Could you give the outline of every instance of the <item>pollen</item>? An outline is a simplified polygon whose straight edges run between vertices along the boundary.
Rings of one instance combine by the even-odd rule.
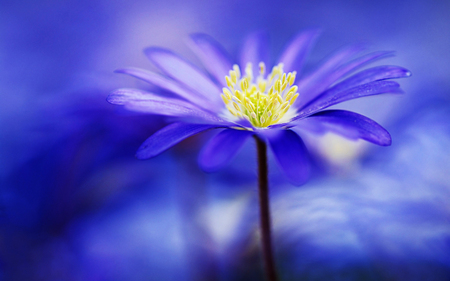
[[[289,110],[299,95],[297,92],[298,87],[294,85],[296,75],[295,71],[287,73],[283,72],[283,64],[281,63],[273,67],[272,71],[266,75],[266,65],[261,61],[258,65],[259,69],[257,76],[254,76],[252,63],[248,63],[244,70],[244,74],[241,78],[241,71],[238,65],[234,65],[233,68],[225,78],[226,83],[228,87],[223,88],[222,98],[225,104],[227,111],[237,118],[247,119],[256,127],[262,128],[279,123]]]

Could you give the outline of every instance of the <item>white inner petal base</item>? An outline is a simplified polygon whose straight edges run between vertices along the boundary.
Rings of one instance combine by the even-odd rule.
[[[225,78],[228,87],[223,88],[223,93],[221,96],[226,106],[227,111],[226,114],[235,119],[244,118],[251,122],[254,127],[262,128],[279,123],[287,118],[282,118],[292,114],[287,114],[291,106],[295,101],[299,94],[297,93],[298,87],[293,85],[296,75],[295,71],[287,73],[283,73],[283,64],[281,63],[273,67],[272,71],[265,77],[265,63],[259,62],[259,73],[257,77],[254,77],[251,63],[248,63],[245,68],[245,73],[242,77],[239,65],[234,65],[233,68]]]

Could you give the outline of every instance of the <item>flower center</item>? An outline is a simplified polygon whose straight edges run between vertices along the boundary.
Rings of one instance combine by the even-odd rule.
[[[259,62],[259,75],[255,78],[253,75],[252,64],[248,63],[245,68],[245,75],[241,76],[241,72],[238,65],[234,65],[233,68],[225,78],[228,87],[224,87],[222,97],[228,111],[234,116],[238,118],[244,118],[250,121],[253,126],[258,127],[266,127],[278,123],[283,117],[297,98],[299,94],[297,93],[298,87],[293,85],[296,75],[295,71],[287,73],[283,73],[283,64],[281,63],[273,67],[272,71],[265,77],[265,63]]]

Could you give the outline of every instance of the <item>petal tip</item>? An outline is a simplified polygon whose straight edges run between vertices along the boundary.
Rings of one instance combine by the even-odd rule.
[[[204,159],[203,159],[202,155],[199,155],[197,162],[202,171],[206,172],[207,173],[213,173],[219,171],[225,165],[211,166],[206,164]]]
[[[135,157],[136,159],[141,160],[146,160],[150,158],[151,157],[146,157],[142,155],[138,152],[136,152]]]
[[[150,59],[152,59],[153,55],[158,53],[163,54],[173,54],[173,52],[167,49],[161,47],[155,46],[152,46],[145,48],[143,51],[146,56]]]
[[[381,146],[391,146],[392,144],[392,138],[390,134],[386,131],[386,135],[384,139],[378,144]]]
[[[140,147],[135,154],[135,158],[137,158],[139,160],[146,160],[151,158],[153,156],[150,156],[143,152],[145,152],[145,147]]]
[[[106,101],[112,104],[117,105],[124,105],[125,101],[123,95],[120,90],[120,89],[112,91],[106,98]]]

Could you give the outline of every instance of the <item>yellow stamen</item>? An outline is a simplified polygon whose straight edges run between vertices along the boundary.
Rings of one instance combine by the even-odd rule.
[[[287,80],[289,80],[289,85],[290,83],[291,87],[294,82],[296,77],[296,71],[295,71],[291,73],[291,77]]]
[[[234,85],[231,80],[230,77],[226,76],[225,79],[226,77],[226,82],[228,87],[231,88],[233,88],[233,84]]]
[[[233,82],[235,85],[237,81],[237,77],[235,72],[234,71],[230,71],[230,74],[229,72],[232,82],[233,80]]]
[[[264,81],[260,81],[258,84],[258,86],[261,92],[265,92],[266,86],[266,82]]]
[[[241,82],[241,88],[244,92],[245,91],[248,89],[248,83],[247,79],[243,79]]]
[[[240,108],[236,102],[233,102],[233,105],[234,107],[238,112],[242,110]]]
[[[229,102],[229,100],[224,96],[226,95],[221,94],[221,96],[225,104],[228,104]]]
[[[227,99],[229,100],[233,99],[232,98],[231,92],[226,88],[223,88],[223,92]]]
[[[283,101],[282,97],[278,94],[277,93],[276,97],[279,103],[282,104],[283,102]]]
[[[294,95],[290,101],[290,105],[292,105],[295,101],[299,95],[298,93]]]
[[[278,92],[280,92],[281,83],[279,79],[278,79],[275,84],[275,90]]]
[[[266,74],[266,65],[262,62],[258,64],[259,68],[259,72],[257,77],[253,77],[253,70],[252,66],[249,62],[245,67],[244,75],[242,77],[239,65],[233,65],[233,68],[225,78],[228,87],[223,88],[223,93],[221,97],[226,106],[227,110],[236,118],[241,118],[249,120],[253,126],[263,128],[277,123],[289,110],[291,106],[298,97],[298,87],[292,85],[295,81],[296,72],[283,73],[283,64],[281,63],[273,67],[271,72]]]
[[[246,66],[245,70],[246,76],[251,78],[252,80],[253,76],[252,64],[250,63],[249,62]]]
[[[265,72],[265,66],[264,62],[260,62],[259,65],[260,71],[260,75],[263,76]]]
[[[236,73],[237,79],[240,79],[241,75],[240,69],[238,65],[234,64],[233,67],[234,72]]]
[[[240,100],[242,100],[243,95],[242,94],[240,91],[236,90],[235,93],[235,97],[236,97]]]
[[[241,104],[242,103],[240,99],[236,96],[233,96],[232,99],[238,103]]]

